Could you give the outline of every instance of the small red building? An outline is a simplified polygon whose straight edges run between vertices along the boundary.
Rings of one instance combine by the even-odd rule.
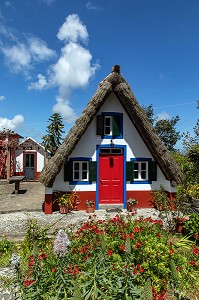
[[[23,137],[18,134],[8,129],[3,129],[5,130],[0,131],[0,179],[8,179],[9,177],[14,175],[15,163],[15,148],[19,145],[19,140]]]

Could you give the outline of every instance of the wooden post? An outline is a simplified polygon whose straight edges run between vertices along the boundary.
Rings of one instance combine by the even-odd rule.
[[[11,160],[10,153],[11,155],[10,150],[10,149],[8,146],[7,155],[7,179],[9,182],[10,178],[10,164]]]

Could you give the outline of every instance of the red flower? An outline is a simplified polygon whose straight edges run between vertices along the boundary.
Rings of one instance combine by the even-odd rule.
[[[197,254],[199,254],[199,248],[195,247],[193,247],[192,253],[196,255]]]
[[[140,273],[144,273],[144,271],[145,271],[143,267],[140,268]]]
[[[38,258],[38,259],[43,260],[41,259],[46,259],[47,257],[48,256],[44,253],[43,253],[39,255]]]
[[[114,251],[110,250],[108,252],[108,256],[112,256],[113,252]]]
[[[33,266],[34,264],[34,258],[32,254],[29,258],[29,261],[28,266]]]
[[[174,251],[173,249],[170,249],[169,252],[171,255],[175,252]]]
[[[199,234],[194,234],[194,238],[197,239],[199,238]]]
[[[120,244],[120,249],[123,251],[125,251],[125,245],[123,243],[121,246]]]
[[[129,236],[131,240],[134,240],[134,237],[132,233],[131,233],[127,236]]]
[[[138,274],[138,270],[136,269],[135,268],[133,272],[136,276]]]
[[[52,273],[55,273],[57,271],[56,267],[53,267],[52,269]]]
[[[140,228],[136,227],[134,229],[134,233],[138,233],[140,230]]]
[[[122,237],[125,241],[126,239],[126,234],[124,233],[122,233]]]
[[[143,245],[139,242],[137,242],[135,246],[135,249],[137,249]]]
[[[195,266],[196,264],[197,263],[193,260],[192,260],[188,263],[192,266]]]
[[[33,283],[35,282],[35,280],[31,280],[27,279],[26,280],[25,279],[23,283],[25,287],[27,287]]]
[[[157,237],[161,237],[161,234],[159,233],[158,232]]]

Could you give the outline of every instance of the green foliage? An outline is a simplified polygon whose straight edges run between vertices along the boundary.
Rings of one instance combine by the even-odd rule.
[[[47,134],[43,136],[43,143],[46,150],[50,151],[51,155],[54,155],[56,151],[61,144],[62,139],[63,141],[62,135],[64,126],[62,121],[62,117],[58,113],[54,113],[49,119],[49,120],[47,121],[51,123],[47,126],[47,131],[46,129]]]
[[[185,223],[184,227],[188,235],[189,234],[193,236],[193,237],[195,236],[198,240],[199,236],[199,213],[192,213],[189,217],[189,218]]]
[[[22,299],[71,299],[86,300],[97,299],[95,300],[116,299],[152,299],[151,296],[156,297],[163,297],[167,290],[174,290],[175,283],[175,279],[172,274],[172,269],[170,262],[172,259],[176,267],[176,271],[180,280],[178,283],[179,287],[182,291],[191,286],[197,281],[198,271],[196,266],[199,264],[199,259],[191,250],[193,246],[186,239],[182,241],[169,235],[163,228],[161,220],[154,220],[150,218],[144,218],[135,219],[130,213],[127,216],[117,215],[113,218],[102,220],[97,220],[94,216],[78,228],[71,226],[68,230],[68,235],[70,242],[67,247],[65,256],[61,257],[54,254],[54,245],[47,240],[44,244],[37,242],[41,238],[36,238],[38,247],[32,247],[29,256],[22,254],[22,259],[26,266],[19,275],[21,285]],[[33,231],[27,233],[29,239],[36,236],[40,237],[42,235]],[[199,253],[199,249],[194,247],[194,253]],[[27,248],[24,247],[20,250],[25,252]],[[190,279],[190,272],[192,275]]]
[[[171,151],[174,151],[174,147],[176,144],[179,139],[180,141],[181,136],[180,132],[176,130],[175,126],[180,119],[179,116],[175,116],[177,117],[174,117],[169,120],[170,119],[165,119],[159,120],[156,122],[155,127],[157,133],[166,147]]]
[[[187,213],[187,207],[185,204],[186,199],[182,197],[181,193],[178,193],[175,199],[172,202],[171,200],[167,193],[165,189],[161,184],[159,190],[152,191],[151,193],[149,203],[150,201],[152,206],[160,210],[160,215],[159,215],[165,223],[167,227],[167,228],[170,232],[174,231],[177,217],[178,218],[185,218],[185,217]]]
[[[0,267],[3,267],[8,265],[9,263],[9,261],[12,255],[12,253],[15,248],[15,247],[14,243],[10,241],[5,238],[1,241],[0,242]]]
[[[6,239],[2,239],[4,240],[0,241],[0,255],[5,254],[12,253],[14,247],[14,243]]]
[[[37,251],[37,247],[41,247],[46,244],[47,240],[48,242],[47,233],[48,228],[43,228],[40,226],[39,225],[37,219],[28,219],[26,224],[25,225],[26,234],[25,236],[24,243],[24,247],[29,251]]]
[[[142,292],[142,296],[141,299],[146,300],[153,300],[153,297],[151,284],[151,280],[148,278]]]
[[[178,130],[177,132],[175,127],[178,122],[180,119],[178,115],[175,117],[170,118],[172,119],[164,119],[156,120],[158,119],[154,117],[154,113],[153,106],[151,103],[148,107],[143,107],[147,115],[150,122],[151,122],[155,129],[157,134],[161,139],[164,144],[170,151],[174,151],[175,150],[174,147],[179,140],[181,139],[181,135],[179,131]]]

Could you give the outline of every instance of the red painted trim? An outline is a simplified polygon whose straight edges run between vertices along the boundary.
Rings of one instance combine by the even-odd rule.
[[[138,208],[152,208],[149,201],[151,199],[150,196],[151,191],[127,191],[127,201],[130,197],[138,200],[138,204],[135,206]],[[80,201],[80,203],[78,206],[78,210],[86,210],[85,205],[85,201],[88,200],[95,200],[96,198],[96,192],[94,191],[78,191],[77,193],[79,197]],[[46,194],[45,197],[45,201],[44,208],[45,214],[50,214],[54,211],[60,210],[58,204],[54,202],[55,196],[54,192],[53,195]],[[171,200],[175,199],[175,193],[168,193]]]
[[[52,202],[52,194],[45,194],[44,210],[45,214],[52,214],[53,210],[52,207],[53,209]]]

